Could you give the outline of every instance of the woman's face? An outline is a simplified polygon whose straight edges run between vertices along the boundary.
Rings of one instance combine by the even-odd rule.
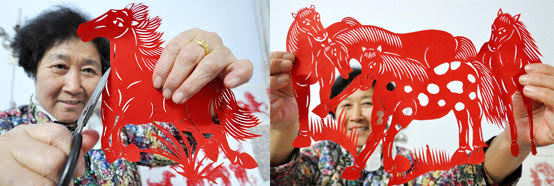
[[[355,131],[358,136],[358,142],[357,146],[360,147],[366,144],[367,139],[371,132],[371,125],[370,125],[372,110],[373,109],[372,96],[373,89],[372,88],[365,91],[358,90],[345,99],[341,102],[339,104],[337,108],[337,115],[338,121],[344,121],[347,128],[348,132]]]
[[[75,122],[79,117],[84,107],[102,75],[100,55],[92,42],[83,42],[76,38],[73,38],[54,44],[54,46],[47,50],[38,65],[35,84],[37,98],[42,107],[43,107],[59,121],[64,122]]]

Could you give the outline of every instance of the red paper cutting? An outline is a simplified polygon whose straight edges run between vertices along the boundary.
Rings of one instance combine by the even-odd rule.
[[[546,162],[536,163],[535,167],[530,169],[531,173],[531,177],[533,178],[533,182],[532,182],[534,186],[550,185],[554,185],[554,167],[550,164]],[[539,173],[543,175],[543,176],[539,176]],[[545,178],[542,180],[541,177]],[[543,180],[545,183],[543,184]]]
[[[522,67],[530,63],[540,63],[538,50],[534,41],[519,18],[519,14],[513,17],[500,11],[493,25],[491,40],[483,45],[478,54],[473,44],[467,37],[455,36],[440,30],[426,30],[402,34],[394,33],[376,26],[362,25],[353,18],[348,17],[326,28],[320,25],[319,15],[313,5],[292,15],[295,19],[290,27],[287,39],[287,51],[296,55],[297,59],[293,68],[292,76],[300,117],[300,132],[293,145],[297,147],[305,147],[310,145],[310,138],[317,140],[332,140],[340,144],[352,153],[352,141],[347,138],[339,139],[317,129],[321,122],[309,122],[309,85],[320,82],[320,104],[311,111],[323,119],[329,111],[334,112],[338,103],[358,89],[368,90],[374,82],[373,101],[374,105],[371,121],[372,132],[367,140],[365,148],[357,155],[354,164],[343,171],[342,177],[351,180],[358,179],[368,159],[381,141],[383,142],[383,164],[386,171],[392,174],[390,184],[404,183],[422,174],[432,170],[446,170],[453,166],[467,163],[474,164],[483,163],[485,156],[482,148],[487,146],[484,142],[481,129],[482,117],[499,126],[508,118],[512,136],[512,154],[516,157],[519,151],[517,145],[517,133],[513,117],[511,96],[518,90],[522,92],[522,87],[518,82],[519,76],[525,73]],[[392,144],[396,135],[414,120],[427,120],[441,118],[452,111],[457,118],[459,130],[459,147],[450,158],[444,152],[430,149],[414,150],[412,156],[413,164],[404,156],[391,157],[393,149]],[[351,59],[357,60],[362,67],[362,72],[342,93],[330,100],[327,92],[335,81],[329,80],[322,83],[321,79],[334,75],[335,67],[345,79],[349,76]],[[332,132],[345,131],[344,123],[331,120],[322,120],[327,125],[335,126]],[[530,121],[532,127],[530,100],[524,97]],[[471,129],[473,134],[473,146],[469,146]],[[391,126],[386,130],[388,119],[392,115]],[[537,153],[533,142],[533,154]],[[327,136],[322,139],[314,136]]]
[[[101,140],[102,148],[109,163],[119,158],[124,158],[132,162],[140,161],[140,152],[157,153],[179,163],[177,172],[188,178],[189,184],[200,183],[207,179],[215,183],[215,179],[226,175],[218,174],[222,168],[215,165],[220,149],[232,163],[250,169],[258,166],[252,156],[246,153],[231,149],[227,140],[228,135],[239,142],[259,136],[249,132],[250,128],[257,126],[261,122],[245,108],[238,105],[233,93],[230,89],[225,88],[221,79],[215,79],[202,89],[184,104],[176,104],[172,101],[164,99],[160,90],[153,88],[152,77],[154,67],[162,52],[162,33],[156,31],[162,20],[158,17],[148,18],[148,6],[140,4],[130,4],[126,8],[119,10],[112,9],[97,18],[80,25],[77,31],[78,35],[86,42],[98,37],[104,37],[110,40],[110,56],[111,72],[107,83],[102,95],[102,109],[103,131]],[[123,127],[128,124],[138,124],[153,123],[164,135],[153,134],[171,151],[167,152],[159,149],[140,149],[134,144],[125,145],[121,138],[120,133]],[[186,139],[182,143],[174,137],[172,133],[155,122],[171,122],[184,139],[183,131],[190,132],[198,145],[205,153],[209,160],[198,157],[198,149],[194,150]],[[203,137],[205,133],[212,134],[209,139]],[[220,122],[214,122],[214,118]]]

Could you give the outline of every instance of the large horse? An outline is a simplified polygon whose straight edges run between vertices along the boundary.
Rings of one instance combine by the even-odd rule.
[[[292,13],[294,20],[289,30],[287,37],[286,49],[297,57],[291,73],[291,77],[298,108],[300,114],[299,119],[299,135],[292,144],[297,147],[306,147],[310,145],[311,141],[311,134],[309,134],[309,121],[310,85],[317,83],[320,85],[320,105],[327,106],[335,76],[335,65],[342,74],[348,74],[348,71],[343,71],[349,68],[344,68],[333,63],[334,59],[324,55],[324,51],[328,44],[328,36],[341,31],[341,29],[349,26],[354,23],[344,20],[340,24],[344,26],[336,26],[326,30],[321,24],[320,19],[320,15],[315,11],[315,7],[313,6],[299,10],[298,13]]]
[[[404,172],[411,167],[410,161],[405,156],[396,156],[393,161],[391,156],[393,151],[392,144],[397,133],[408,125],[414,120],[429,120],[443,117],[452,111],[455,115],[458,122],[459,132],[459,147],[451,158],[451,165],[457,165],[466,163],[479,164],[484,160],[484,152],[482,148],[486,146],[483,139],[481,127],[482,109],[493,107],[494,91],[498,89],[498,85],[488,68],[478,61],[464,62],[456,61],[446,62],[434,68],[428,68],[424,63],[393,53],[382,51],[381,47],[375,48],[363,48],[359,54],[358,50],[344,51],[350,56],[360,56],[356,58],[367,71],[359,76],[351,86],[363,89],[374,82],[373,100],[374,106],[371,121],[372,132],[368,138],[365,148],[358,155],[353,165],[345,170],[342,175],[347,179],[357,179],[368,158],[372,154],[379,142],[383,139],[384,147],[384,167],[386,171],[394,173]],[[469,126],[473,128],[473,149],[469,144]],[[391,127],[385,132],[386,121],[392,115]],[[341,94],[350,94],[353,88],[348,89]],[[500,120],[489,116],[485,116],[490,120]],[[469,158],[466,151],[472,152]],[[366,83],[361,79],[367,78]],[[339,61],[344,64],[348,61]]]
[[[147,6],[140,4],[131,4],[122,10],[110,10],[97,18],[80,25],[77,31],[82,40],[86,42],[98,37],[104,37],[110,40],[110,56],[111,72],[106,87],[102,95],[102,108],[103,130],[101,141],[108,162],[112,162],[121,157],[125,158],[130,161],[140,161],[139,152],[153,152],[152,149],[140,149],[134,144],[124,145],[120,136],[121,129],[128,124],[142,124],[158,122],[170,122],[180,131],[191,131],[198,145],[204,148],[208,157],[215,161],[221,149],[231,162],[249,168],[257,167],[257,164],[250,155],[230,148],[226,138],[227,135],[239,141],[259,136],[248,131],[248,129],[258,125],[259,120],[244,108],[238,105],[231,90],[224,87],[222,80],[216,79],[208,84],[184,104],[176,104],[169,100],[164,99],[160,90],[153,88],[152,77],[153,69],[163,50],[161,38],[162,34],[156,31],[161,21],[160,17],[149,18]],[[210,139],[206,139],[201,133],[209,133],[213,135]],[[182,148],[178,141],[170,141],[177,148]],[[164,138],[159,138],[163,142],[169,142]]]
[[[528,64],[535,63],[542,63],[539,58],[540,54],[534,40],[531,35],[527,30],[523,22],[519,21],[520,14],[513,16],[507,13],[503,13],[500,9],[492,26],[491,33],[491,37],[489,41],[483,45],[478,54],[477,59],[487,65],[491,70],[502,86],[502,94],[500,94],[506,105],[508,119],[512,141],[511,148],[512,155],[517,156],[519,153],[519,147],[517,143],[518,134],[513,114],[513,110],[512,95],[517,91],[523,93],[523,87],[519,82],[519,77],[525,73],[523,67]],[[532,153],[536,155],[536,148],[534,143],[532,109],[531,100],[522,94],[523,101],[528,113],[532,149]]]

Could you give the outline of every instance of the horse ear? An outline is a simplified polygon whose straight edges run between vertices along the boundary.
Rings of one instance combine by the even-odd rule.
[[[514,21],[517,22],[519,20],[520,14],[516,14],[518,15],[513,16]]]
[[[377,52],[378,50],[380,54],[382,52],[382,48],[380,44],[377,48]]]
[[[297,15],[296,13],[291,13],[293,18],[295,19]]]
[[[499,16],[499,15],[503,14],[502,9],[500,8],[497,15]]]
[[[315,5],[311,5],[310,8],[311,10],[315,10]]]

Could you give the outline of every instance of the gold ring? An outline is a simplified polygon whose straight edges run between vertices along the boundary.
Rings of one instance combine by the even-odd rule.
[[[198,44],[204,49],[205,53],[206,56],[209,52],[210,54],[210,49],[206,41],[204,40],[193,40],[194,42]]]

